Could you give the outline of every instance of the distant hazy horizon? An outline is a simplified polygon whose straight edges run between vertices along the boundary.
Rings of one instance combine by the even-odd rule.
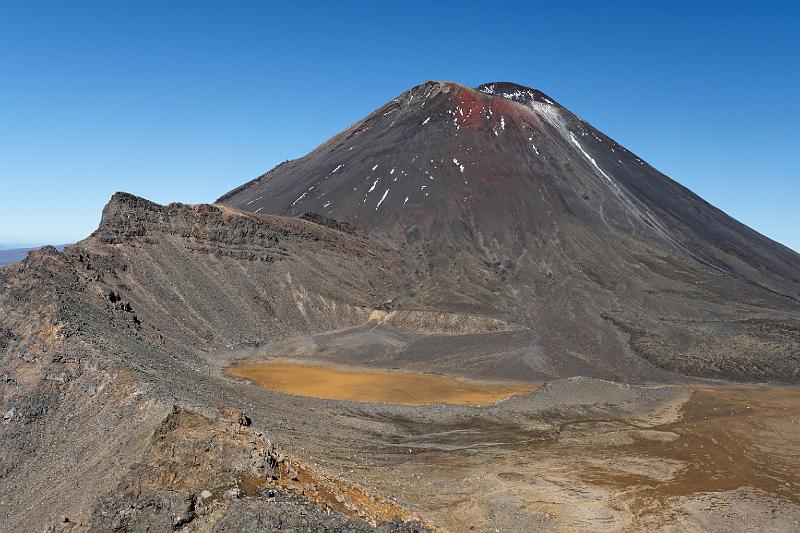
[[[75,3],[40,2],[6,4],[0,22],[0,184],[0,244],[33,245],[79,241],[97,228],[103,206],[118,189],[159,202],[206,203],[287,159],[298,157],[404,91],[427,79],[450,80],[472,86],[491,81],[511,81],[540,89],[661,171],[731,216],[772,239],[800,252],[800,162],[796,126],[800,111],[800,45],[794,35],[800,2],[686,2],[661,6],[630,2],[601,5],[505,4],[504,10],[485,4],[445,2],[397,7],[365,2],[321,3],[312,8],[249,3],[217,4],[191,2]]]
[[[65,245],[66,243],[47,242],[31,243],[5,242],[0,241],[0,250],[21,250],[28,249],[37,248],[49,245],[59,247]]]

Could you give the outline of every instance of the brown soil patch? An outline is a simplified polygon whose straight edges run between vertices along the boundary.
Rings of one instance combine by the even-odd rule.
[[[796,503],[800,503],[800,469],[796,460],[800,454],[800,390],[786,388],[733,388],[729,389],[702,389],[695,391],[692,398],[684,407],[682,420],[666,427],[679,434],[680,438],[668,443],[650,441],[640,442],[637,448],[664,458],[684,461],[686,466],[673,482],[651,488],[654,494],[662,497],[677,496],[704,491],[724,491],[744,487],[752,487]]]
[[[440,403],[482,406],[522,393],[537,390],[535,385],[523,383],[507,383],[484,382],[423,373],[379,371],[305,364],[280,361],[268,361],[231,367],[225,372],[229,375],[250,380],[266,388],[290,394],[330,399],[380,403],[389,403],[410,405]]]
[[[753,489],[788,502],[800,503],[800,469],[796,460],[800,455],[800,391],[792,388],[771,387],[697,389],[684,406],[681,420],[656,428],[676,438],[659,439],[639,431],[630,431],[633,443],[607,447],[608,456],[644,458],[645,464],[680,465],[674,473],[662,479],[646,469],[640,473],[621,472],[613,467],[586,469],[581,476],[587,483],[612,489],[634,515],[640,518],[655,514],[676,517],[669,510],[676,501],[702,493],[723,493],[740,489]]]

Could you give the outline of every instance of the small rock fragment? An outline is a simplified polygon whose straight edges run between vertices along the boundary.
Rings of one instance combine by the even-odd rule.
[[[225,500],[235,500],[240,498],[241,492],[239,488],[235,487],[225,491],[225,492],[223,496]]]

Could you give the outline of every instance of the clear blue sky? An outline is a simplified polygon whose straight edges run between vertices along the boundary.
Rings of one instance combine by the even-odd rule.
[[[286,159],[297,157],[405,90],[427,79],[446,79],[468,84],[505,80],[538,87],[661,170],[744,223],[800,251],[800,36],[800,1],[644,2],[323,2],[289,6],[264,2],[86,1],[48,3],[27,1],[0,3],[0,241],[62,243],[84,238],[96,227],[102,207],[114,191],[125,190],[159,202],[207,202]]]

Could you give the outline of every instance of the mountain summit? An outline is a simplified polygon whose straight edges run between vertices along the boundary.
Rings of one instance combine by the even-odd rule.
[[[398,239],[421,265],[412,285],[394,297],[387,307],[475,313],[514,322],[532,330],[527,365],[545,373],[574,373],[599,363],[617,377],[644,371],[620,354],[632,352],[662,369],[697,375],[763,379],[800,377],[798,330],[785,322],[788,312],[794,321],[800,308],[800,255],[741,224],[663,174],[540,91],[508,82],[487,83],[472,89],[455,83],[430,81],[409,90],[301,158],[283,164],[221,197],[218,202],[252,212],[298,216],[309,211]]]

